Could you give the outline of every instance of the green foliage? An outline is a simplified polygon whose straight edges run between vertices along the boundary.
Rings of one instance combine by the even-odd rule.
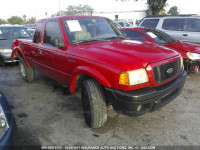
[[[178,9],[178,7],[176,6],[174,6],[170,8],[168,12],[168,14],[173,15],[178,15],[179,14]]]
[[[167,5],[166,3],[163,8],[158,12],[160,13],[156,15],[167,15],[166,9],[165,9]],[[149,16],[153,15],[152,12],[151,8],[149,7],[151,6],[148,6],[148,10],[146,12],[147,16]]]
[[[147,1],[148,6],[147,15],[155,15],[166,14],[166,11],[165,13],[164,8],[166,5],[167,0],[147,0]],[[120,0],[124,2],[125,2],[130,0]],[[133,0],[136,1],[140,1],[138,0]],[[117,1],[119,0],[115,0]]]
[[[21,17],[17,16],[13,16],[8,19],[7,20],[9,24],[19,24],[19,25],[23,24],[23,19]]]
[[[0,24],[5,24],[6,23],[15,25],[14,24],[22,25],[23,24],[35,24],[36,22],[36,18],[34,17],[28,18],[28,20],[26,15],[23,15],[23,17],[15,16],[11,16],[11,17],[7,19],[7,23],[5,20],[0,19]]]
[[[26,22],[26,24],[35,24],[37,22],[35,17],[33,17],[29,18]]]
[[[23,15],[23,22],[26,22],[27,16],[25,15]]]
[[[0,18],[0,26],[2,24],[6,24],[7,23],[6,20]]]
[[[161,10],[163,10],[166,5],[167,0],[147,0],[147,3],[152,14],[153,15],[159,15]]]
[[[58,13],[51,15],[54,16],[59,16],[62,15],[60,16],[73,15],[77,15],[82,13],[83,12],[92,12],[94,10],[91,6],[87,5],[81,5],[75,6],[71,5],[67,7],[66,10],[67,11],[61,11],[61,15],[60,12],[56,12]]]
[[[87,12],[95,10],[91,7],[92,6],[86,5],[72,6],[73,5],[69,6],[65,9],[67,9],[66,14],[67,15],[76,15],[82,12]]]

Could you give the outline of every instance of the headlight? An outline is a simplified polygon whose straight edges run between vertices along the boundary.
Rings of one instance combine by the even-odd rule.
[[[12,52],[12,49],[0,49],[0,53],[3,53]]]
[[[8,129],[9,127],[9,125],[7,121],[6,117],[2,108],[0,104],[0,141],[4,136],[4,135]]]
[[[200,54],[196,53],[187,52],[187,55],[189,59],[193,60],[200,59]]]
[[[119,84],[121,85],[125,85],[129,86],[145,83],[149,81],[149,79],[145,69],[138,69],[138,70],[123,72],[120,74],[119,80]]]

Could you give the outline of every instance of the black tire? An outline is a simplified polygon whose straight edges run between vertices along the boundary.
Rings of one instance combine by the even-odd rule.
[[[33,81],[35,76],[34,70],[31,66],[30,68],[26,66],[26,65],[22,57],[20,57],[19,60],[19,67],[20,73],[23,79],[28,82],[32,82]]]
[[[106,104],[105,97],[103,90],[100,84],[96,81],[92,79],[88,79],[82,82],[81,91],[81,96],[85,121],[88,126],[92,128],[99,128],[103,126],[106,123],[107,119],[107,108]]]
[[[0,60],[0,66],[5,67],[5,62],[2,60]]]

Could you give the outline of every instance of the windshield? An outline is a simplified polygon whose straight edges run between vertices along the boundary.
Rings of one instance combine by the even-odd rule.
[[[172,38],[172,37],[165,33],[159,30],[153,29],[143,29],[142,31],[146,33],[148,35],[158,44],[165,44],[172,43],[176,42],[176,40]]]
[[[82,18],[64,19],[63,22],[66,31],[71,43],[74,44],[82,43],[87,42],[99,41],[104,40],[109,40],[113,39],[124,38],[123,36],[117,27],[113,24],[111,20],[103,18],[94,18],[90,17],[92,18]]]
[[[27,38],[31,37],[30,33],[27,32],[24,28],[20,27],[0,27],[0,40],[14,39],[19,38]]]

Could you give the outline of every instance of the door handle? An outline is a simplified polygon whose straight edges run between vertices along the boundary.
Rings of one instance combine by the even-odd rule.
[[[43,50],[41,49],[39,49],[39,53],[42,54],[43,52]]]
[[[183,36],[188,36],[188,34],[183,34]]]

